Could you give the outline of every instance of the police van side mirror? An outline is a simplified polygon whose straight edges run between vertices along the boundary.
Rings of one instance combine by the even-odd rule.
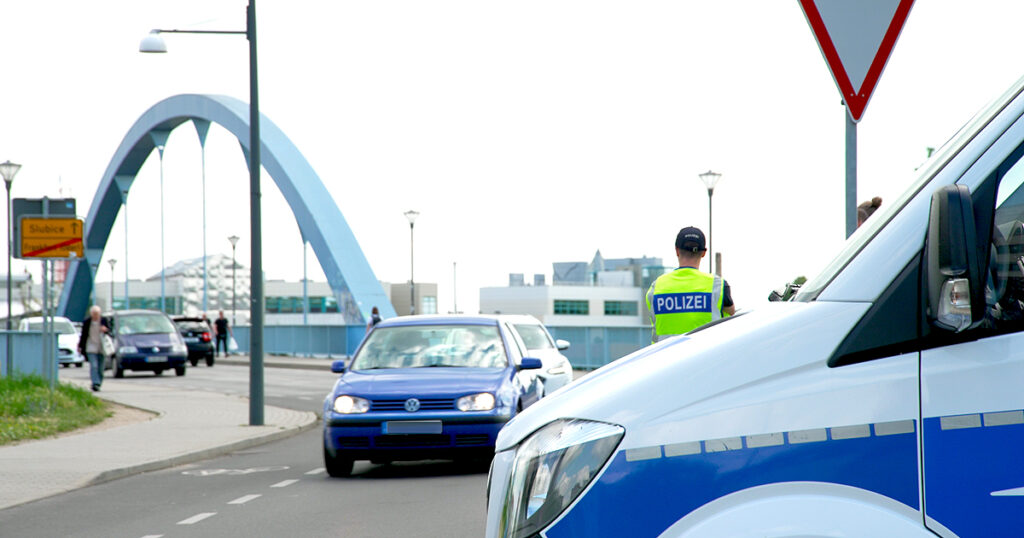
[[[981,279],[983,272],[980,266],[980,254],[977,247],[977,237],[971,195],[967,186],[954,185],[944,187],[933,194],[925,247],[928,302],[928,319],[936,327],[950,331],[959,332],[974,326],[983,319],[985,310],[984,283]]]

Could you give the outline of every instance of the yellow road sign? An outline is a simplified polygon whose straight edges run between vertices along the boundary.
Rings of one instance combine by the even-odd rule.
[[[23,218],[21,224],[20,250],[22,258],[63,258],[84,257],[84,250],[83,237],[84,224],[81,219],[73,218]]]

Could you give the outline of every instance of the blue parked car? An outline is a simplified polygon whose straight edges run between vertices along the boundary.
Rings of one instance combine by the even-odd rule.
[[[159,311],[143,310],[122,310],[113,313],[112,324],[115,339],[116,353],[110,361],[116,378],[123,377],[125,371],[150,371],[159,376],[166,370],[173,369],[177,376],[185,376],[188,350],[177,328],[167,315]]]
[[[332,364],[332,371],[342,374],[324,403],[324,460],[328,474],[335,477],[350,476],[355,460],[385,463],[401,460],[445,459],[489,459],[493,454],[497,433],[507,421],[541,397],[544,390],[537,372],[542,364],[539,359],[523,357],[524,344],[501,316],[409,316],[382,321],[368,334],[347,367],[341,360]]]

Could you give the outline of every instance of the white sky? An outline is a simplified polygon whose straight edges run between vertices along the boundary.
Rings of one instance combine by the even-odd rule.
[[[507,284],[507,272],[550,274],[552,261],[589,261],[598,247],[606,257],[659,256],[672,263],[674,234],[683,225],[707,226],[707,197],[697,174],[710,168],[724,174],[715,194],[714,248],[723,251],[725,273],[740,307],[763,301],[770,289],[804,273],[810,276],[839,250],[843,237],[843,109],[835,86],[796,1],[630,2],[548,0],[509,2],[466,0],[361,2],[261,0],[259,11],[261,108],[298,146],[332,193],[380,280],[407,281],[409,268],[408,225],[401,212],[417,208],[416,280],[439,282],[439,310],[452,308],[452,262],[457,260],[459,309],[476,311],[480,286]],[[241,37],[167,36],[169,55],[139,55],[138,41],[150,28],[243,29],[245,0],[108,0],[100,3],[63,0],[52,2],[5,2],[0,8],[4,76],[0,91],[0,159],[24,164],[14,184],[15,197],[74,195],[84,216],[111,156],[130,126],[151,104],[177,93],[221,93],[248,100],[247,44]],[[970,116],[1024,73],[1019,36],[1024,4],[1019,1],[918,1],[860,126],[860,201],[877,194],[890,201],[909,184],[929,145],[938,147]],[[166,263],[201,255],[200,160],[195,131],[187,124],[172,133],[165,155]],[[215,125],[207,142],[210,253],[231,253],[226,236],[240,234],[239,258],[248,261],[248,175],[236,140]],[[154,151],[131,190],[130,272],[133,279],[159,272],[158,160]],[[269,278],[301,278],[301,242],[290,209],[264,173],[265,268]],[[105,253],[101,279],[109,279],[108,257],[124,260],[123,226],[119,216]],[[323,279],[311,253],[312,278]]]

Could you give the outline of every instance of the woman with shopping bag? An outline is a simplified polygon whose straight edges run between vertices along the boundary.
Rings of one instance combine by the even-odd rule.
[[[103,381],[105,363],[105,359],[114,354],[114,345],[110,335],[110,326],[107,320],[102,317],[100,307],[95,305],[90,308],[88,317],[83,321],[81,334],[78,346],[79,351],[87,358],[90,365],[91,382],[93,391],[99,391]]]

